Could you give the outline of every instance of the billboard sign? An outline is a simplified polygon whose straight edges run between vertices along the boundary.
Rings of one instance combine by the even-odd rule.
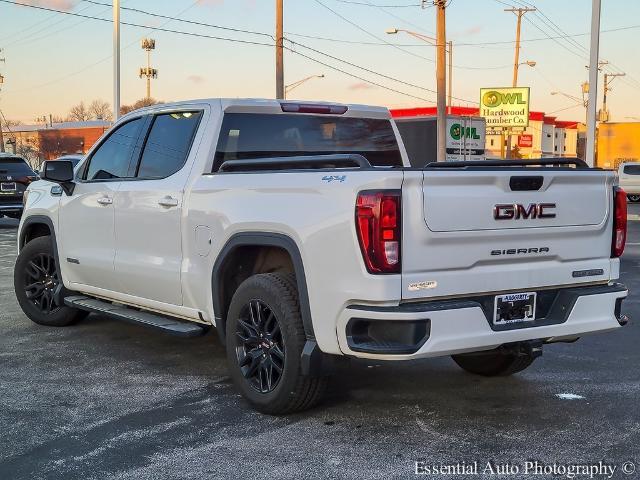
[[[528,148],[533,146],[533,135],[531,134],[522,134],[518,136],[518,146]]]
[[[480,90],[480,115],[486,119],[486,125],[489,130],[498,127],[516,128],[520,127],[523,128],[528,126],[529,122],[529,114],[530,92],[529,87],[510,87],[506,88],[484,88]]]
[[[447,123],[446,161],[481,160],[485,160],[485,123],[483,118],[473,117],[447,116]]]

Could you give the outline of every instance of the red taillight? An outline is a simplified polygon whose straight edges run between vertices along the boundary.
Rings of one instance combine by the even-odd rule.
[[[621,188],[615,186],[614,191],[614,202],[613,215],[614,219],[613,226],[612,251],[611,254],[612,258],[620,257],[624,251],[627,232],[627,196],[625,191]]]
[[[347,112],[349,106],[343,105],[315,104],[293,103],[281,103],[282,112],[291,113],[327,114],[332,114],[341,115]]]
[[[363,191],[358,194],[356,205],[356,227],[361,250],[365,264],[369,273],[400,273],[401,269],[401,192],[397,190],[383,190],[379,191]]]

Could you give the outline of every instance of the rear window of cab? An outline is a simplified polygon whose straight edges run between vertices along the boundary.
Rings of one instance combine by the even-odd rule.
[[[295,156],[338,154],[361,154],[374,166],[394,167],[403,165],[399,147],[390,120],[348,117],[290,114],[227,113],[224,116],[213,167],[214,173],[226,161]]]

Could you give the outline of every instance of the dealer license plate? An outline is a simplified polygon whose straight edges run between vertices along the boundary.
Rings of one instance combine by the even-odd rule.
[[[494,311],[494,325],[500,325],[514,324],[535,321],[536,301],[536,292],[527,292],[525,293],[514,293],[495,296]]]

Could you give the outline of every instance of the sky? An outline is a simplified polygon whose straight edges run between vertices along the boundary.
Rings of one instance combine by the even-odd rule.
[[[311,75],[325,75],[308,81],[290,93],[291,98],[383,105],[391,108],[435,105],[435,48],[403,32],[389,36],[385,31],[394,28],[435,36],[435,8],[420,8],[420,0],[284,0],[285,60],[285,84],[290,84]],[[152,81],[152,97],[165,101],[212,97],[273,97],[275,93],[275,51],[272,38],[275,21],[275,0],[122,0],[121,22],[137,25],[122,25],[121,38],[122,103],[130,103],[145,96],[145,82],[138,77],[139,68],[146,65],[146,55],[139,42],[147,36],[157,41],[151,65],[158,69],[158,78]],[[478,101],[480,87],[511,86],[517,16],[503,9],[532,3],[539,11],[524,15],[520,61],[536,61],[536,67],[520,66],[518,85],[531,87],[531,110],[543,111],[567,120],[583,120],[586,113],[582,104],[554,91],[581,98],[581,85],[587,78],[591,0],[450,0],[447,10],[447,39],[453,41],[453,105],[470,105]],[[0,59],[0,73],[5,77],[0,92],[0,107],[6,118],[32,124],[37,117],[50,114],[65,116],[72,105],[97,99],[113,102],[112,23],[31,8],[37,6],[111,20],[110,0],[33,0],[0,0]],[[603,73],[626,72],[627,76],[614,79],[608,98],[612,121],[640,120],[640,0],[602,0],[600,59],[609,61]],[[133,9],[186,20],[190,23],[152,16]],[[602,101],[602,75],[599,80],[599,107]],[[216,25],[225,29],[198,24]]]

